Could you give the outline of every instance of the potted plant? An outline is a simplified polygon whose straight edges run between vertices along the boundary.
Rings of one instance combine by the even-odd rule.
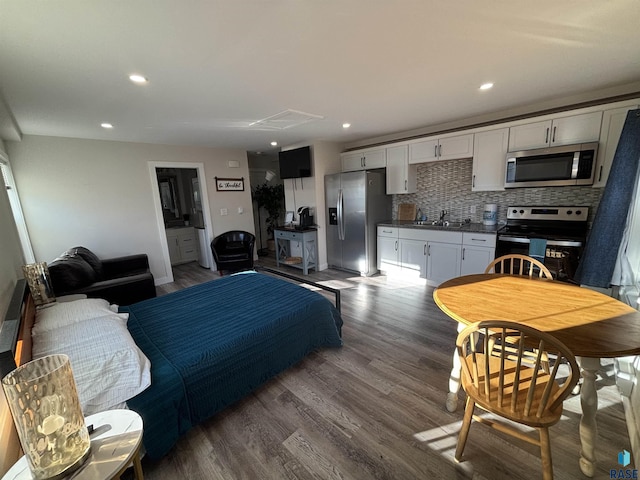
[[[283,184],[268,185],[266,182],[255,187],[252,192],[253,200],[257,202],[258,208],[258,213],[262,207],[267,211],[268,215],[265,221],[267,226],[268,239],[267,243],[269,251],[275,251],[274,230],[280,222],[281,216],[284,209],[284,188]]]

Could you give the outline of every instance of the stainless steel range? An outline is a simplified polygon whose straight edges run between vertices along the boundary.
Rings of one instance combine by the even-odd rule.
[[[544,263],[551,272],[554,278],[563,281],[572,282],[586,239],[588,228],[588,217],[589,207],[583,206],[509,206],[507,213],[507,224],[498,230],[498,235],[496,247],[496,257],[511,253],[530,254],[529,248],[531,239],[541,239],[546,241],[546,247]]]

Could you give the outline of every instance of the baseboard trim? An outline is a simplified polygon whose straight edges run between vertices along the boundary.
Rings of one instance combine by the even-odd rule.
[[[154,284],[157,286],[162,285],[168,283],[170,283],[174,280],[170,277],[166,276],[164,277],[160,277],[154,278]]]

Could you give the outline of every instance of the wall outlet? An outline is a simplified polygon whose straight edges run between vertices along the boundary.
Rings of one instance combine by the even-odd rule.
[[[244,212],[244,211],[243,207],[238,207],[237,210],[238,214],[243,214]]]
[[[469,208],[469,213],[471,214],[475,214],[476,212],[476,207],[475,205],[471,205]]]
[[[228,215],[228,209],[226,208],[221,208],[220,211],[221,216],[225,216]]]

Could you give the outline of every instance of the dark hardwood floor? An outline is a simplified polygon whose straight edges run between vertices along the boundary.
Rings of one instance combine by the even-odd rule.
[[[444,407],[457,324],[441,312],[432,301],[432,289],[418,281],[377,276],[366,278],[334,270],[310,273],[308,278],[341,289],[344,347],[314,352],[298,364],[265,384],[254,393],[186,434],[167,456],[158,461],[142,460],[146,480],[201,479],[412,479],[450,478],[472,479],[529,479],[542,477],[538,448],[477,424],[473,423],[462,464],[456,463],[453,456],[462,416],[463,392],[458,412],[448,413]],[[622,404],[614,382],[612,362],[606,362],[599,374],[598,449],[598,467],[595,478],[609,478],[609,470],[617,468],[617,452],[630,449]],[[562,420],[550,429],[555,479],[585,479],[578,468],[580,406],[578,397],[571,397],[565,404]],[[158,293],[163,294],[219,277],[194,263],[174,268],[175,283],[158,287]],[[273,259],[261,257],[259,264],[274,267]],[[283,267],[286,272],[298,275],[302,273],[290,267]]]

